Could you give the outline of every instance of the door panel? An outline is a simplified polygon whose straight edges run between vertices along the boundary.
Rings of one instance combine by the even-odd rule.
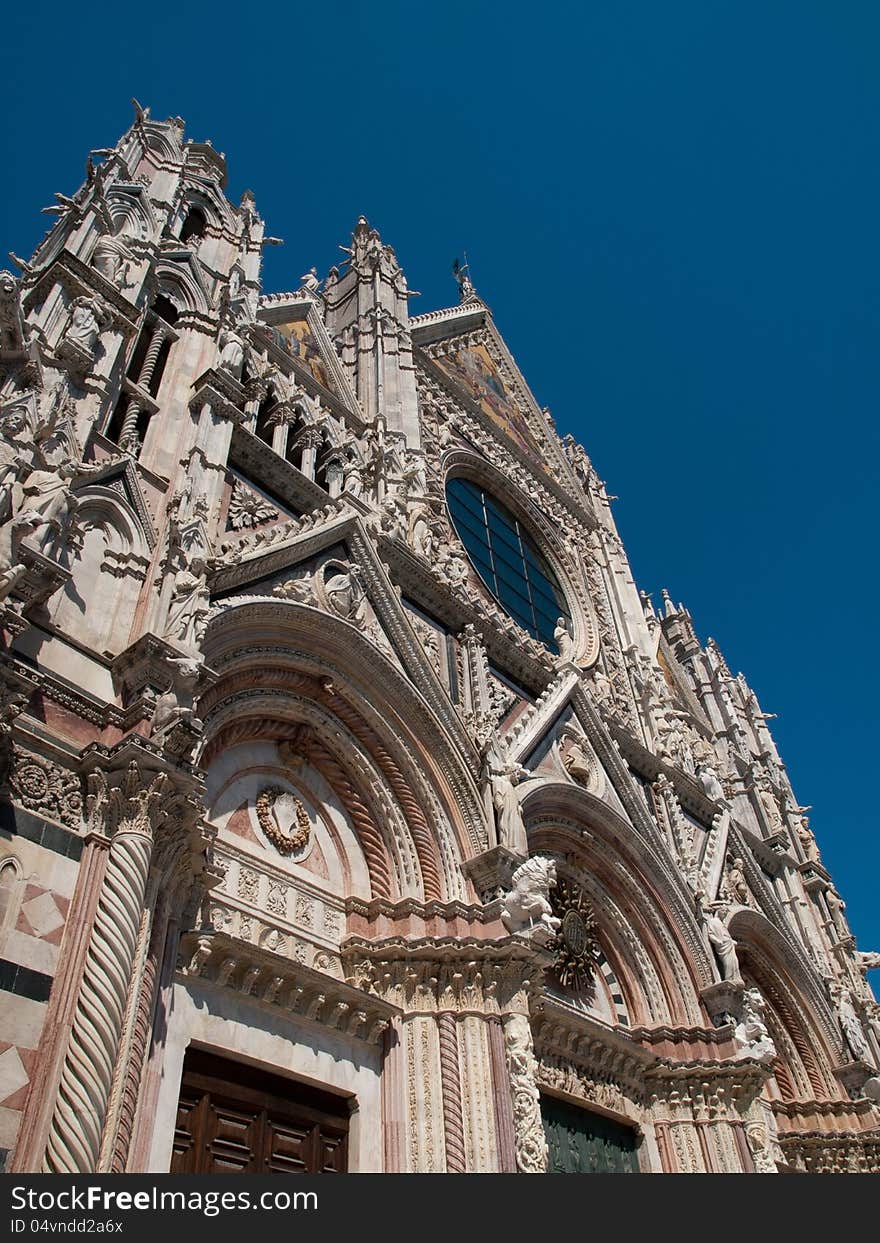
[[[549,1150],[548,1173],[639,1173],[639,1164],[636,1150],[638,1139],[635,1130],[599,1114],[548,1096],[541,1096],[541,1109]]]
[[[345,1098],[196,1049],[186,1055],[170,1168],[172,1173],[343,1173],[347,1171],[347,1143],[351,1102]]]

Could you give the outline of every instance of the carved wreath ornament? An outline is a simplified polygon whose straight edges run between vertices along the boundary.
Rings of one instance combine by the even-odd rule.
[[[307,812],[301,801],[279,787],[274,786],[264,788],[257,796],[255,807],[260,829],[281,855],[288,856],[301,852],[309,843],[311,832],[311,823]],[[280,827],[275,810],[276,799],[283,796],[293,800],[294,808],[294,818],[288,830],[284,830]]]

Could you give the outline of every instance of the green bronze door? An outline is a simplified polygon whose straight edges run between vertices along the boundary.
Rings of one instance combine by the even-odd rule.
[[[637,1136],[634,1130],[601,1115],[548,1096],[541,1096],[541,1111],[549,1148],[548,1173],[639,1173],[639,1166],[636,1152]]]

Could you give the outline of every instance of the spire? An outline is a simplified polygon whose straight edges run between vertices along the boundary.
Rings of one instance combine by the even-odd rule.
[[[342,276],[334,268],[324,290],[327,328],[340,350],[341,361],[350,376],[367,421],[382,415],[389,430],[403,432],[411,449],[419,446],[420,440],[415,375],[409,326],[408,300],[412,295],[393,248],[383,242],[378,232],[362,215],[354,228],[350,246],[339,247],[347,257]]]

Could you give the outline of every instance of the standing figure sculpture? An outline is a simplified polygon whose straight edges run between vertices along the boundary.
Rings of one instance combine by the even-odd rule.
[[[705,924],[707,936],[717,958],[723,980],[735,983],[742,983],[741,975],[735,942],[721,916],[721,912],[724,907],[705,916]]]
[[[528,855],[528,845],[526,831],[518,798],[516,793],[514,781],[526,771],[519,765],[510,761],[495,731],[492,732],[485,754],[484,775],[489,784],[495,815],[498,844],[516,854],[523,856]]]

